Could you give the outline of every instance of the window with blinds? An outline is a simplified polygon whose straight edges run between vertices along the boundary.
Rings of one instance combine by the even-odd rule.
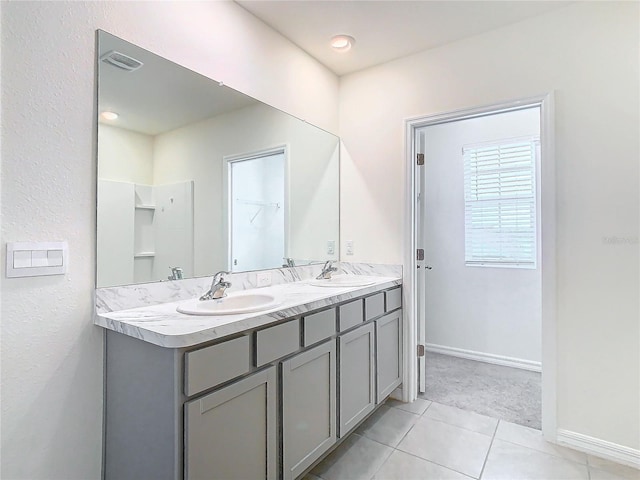
[[[539,149],[539,136],[525,138],[504,140],[499,142],[464,146],[463,151],[464,167],[465,227],[465,264],[469,266],[505,266],[525,268],[536,268],[536,262],[536,160]]]

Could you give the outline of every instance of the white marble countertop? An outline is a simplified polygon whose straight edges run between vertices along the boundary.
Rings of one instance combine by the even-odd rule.
[[[254,290],[257,292],[273,295],[280,301],[279,305],[270,310],[252,313],[212,316],[196,316],[178,313],[175,308],[185,300],[116,311],[97,313],[95,317],[95,324],[110,330],[125,334],[163,347],[172,348],[188,347],[273,323],[281,320],[396,286],[402,283],[401,277],[377,276],[363,276],[360,278],[374,280],[374,284],[358,287],[322,287],[311,285],[308,280],[274,285]]]

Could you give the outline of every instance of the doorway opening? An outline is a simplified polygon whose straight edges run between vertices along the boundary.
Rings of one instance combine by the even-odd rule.
[[[418,351],[418,357],[407,360],[406,399],[421,397],[540,429],[549,438],[555,438],[555,325],[553,287],[555,278],[554,261],[554,185],[551,143],[551,96],[410,120],[407,123],[407,196],[409,217],[405,282],[407,313],[407,351]]]
[[[286,150],[284,146],[274,149],[226,158],[228,189],[228,261],[229,271],[247,271],[280,267],[286,252],[287,210],[286,185]]]

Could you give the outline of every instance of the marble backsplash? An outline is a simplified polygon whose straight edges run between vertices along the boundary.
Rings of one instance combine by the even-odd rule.
[[[211,284],[212,276],[189,279],[121,286],[98,288],[95,295],[95,313],[104,313],[146,306],[185,300],[198,297],[208,290]],[[249,272],[234,273],[224,276],[226,280],[231,281],[232,285],[227,291],[231,292],[257,288],[257,273],[271,272],[271,285],[275,285],[306,280],[314,278],[321,272],[322,264]],[[402,265],[395,265],[337,262],[333,265],[339,268],[337,274],[380,276],[402,278]]]

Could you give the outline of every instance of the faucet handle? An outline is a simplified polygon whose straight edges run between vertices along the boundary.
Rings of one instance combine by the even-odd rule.
[[[231,273],[228,271],[220,271],[216,273],[215,273],[212,280],[212,285],[219,282],[224,282],[224,275],[228,275]]]

